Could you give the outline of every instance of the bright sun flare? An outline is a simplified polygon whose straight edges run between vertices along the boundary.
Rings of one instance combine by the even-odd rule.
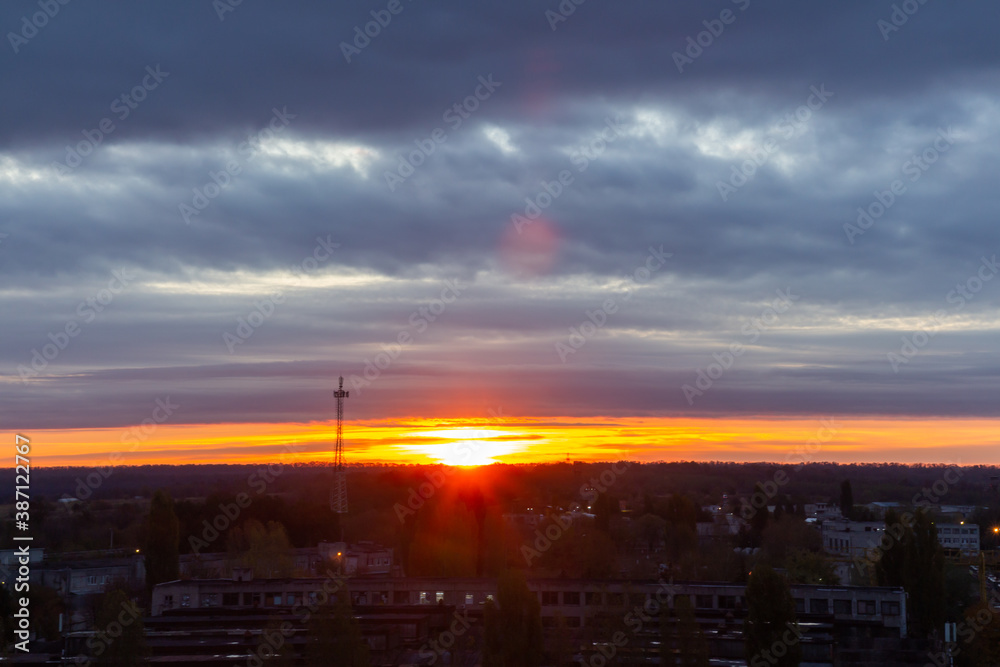
[[[525,441],[505,439],[520,434],[512,432],[484,429],[467,428],[449,428],[437,430],[406,433],[408,437],[421,438],[432,438],[441,442],[399,445],[399,447],[425,455],[437,462],[451,466],[474,466],[487,465],[497,462],[497,458],[520,451],[525,447]]]

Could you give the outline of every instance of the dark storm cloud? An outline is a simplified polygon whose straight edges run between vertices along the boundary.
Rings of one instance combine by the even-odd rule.
[[[26,44],[4,54],[4,81],[9,117],[0,132],[5,144],[31,144],[48,138],[60,144],[63,132],[75,133],[94,115],[104,114],[111,100],[136,84],[146,65],[163,64],[175,89],[143,106],[143,121],[122,126],[122,136],[155,135],[181,141],[208,134],[252,127],[276,99],[303,111],[302,127],[341,133],[393,131],[436,119],[443,101],[454,97],[478,75],[494,71],[513,91],[489,115],[522,113],[534,98],[620,97],[699,92],[716,95],[720,88],[794,99],[797,85],[836,80],[853,83],[843,95],[889,96],[920,89],[939,79],[992,74],[996,56],[992,29],[1000,15],[998,8],[981,3],[959,7],[929,3],[885,42],[875,21],[890,18],[891,4],[862,2],[816,3],[713,2],[682,6],[629,2],[582,7],[552,32],[544,12],[558,3],[422,3],[405,0],[402,11],[348,65],[339,44],[354,39],[354,28],[372,20],[368,12],[385,8],[382,3],[243,3],[220,20],[211,2],[66,5]],[[725,8],[738,16],[681,77],[672,57]],[[5,3],[0,20],[5,31],[20,32],[22,16],[39,11],[35,2]]]
[[[208,2],[65,5],[27,40],[11,39],[40,8],[34,1],[0,7],[0,96],[0,279],[0,361],[8,388],[0,405],[0,417],[27,427],[127,425],[143,416],[151,399],[170,393],[186,401],[181,422],[325,419],[332,377],[361,375],[380,351],[407,330],[415,340],[364,392],[357,416],[444,415],[458,405],[412,390],[419,383],[513,413],[562,415],[823,413],[996,415],[988,396],[998,388],[995,330],[1000,281],[973,281],[1000,250],[995,29],[1000,7],[926,2],[893,31],[893,3],[843,2],[583,3],[566,20],[549,25],[558,3],[424,3],[410,0],[348,64],[341,49],[386,3],[254,3],[247,0],[221,16]],[[578,351],[562,360],[557,349],[607,298],[620,298],[652,249],[672,254]],[[680,389],[734,342],[750,345],[745,355],[692,404]],[[518,236],[511,219],[553,188],[564,172],[571,177],[545,211],[553,236],[539,236],[540,221]],[[743,330],[786,288],[800,299],[752,344]],[[231,349],[224,342],[263,300],[278,290],[286,297],[251,335]],[[889,358],[938,311],[945,313],[930,343],[894,369]],[[82,330],[26,383],[18,372],[74,321]],[[138,277],[90,320],[79,311],[122,269]],[[468,286],[435,320],[418,312],[434,303],[446,279]],[[100,145],[62,176],[53,168],[87,137],[101,136]],[[504,273],[538,249],[552,253],[540,276]],[[409,175],[399,169],[419,146],[434,148]],[[761,162],[747,182],[722,190],[756,155]],[[222,177],[226,184],[198,208],[197,195]],[[858,233],[859,210],[876,211],[885,209]],[[471,99],[477,109],[459,115],[452,106]]]

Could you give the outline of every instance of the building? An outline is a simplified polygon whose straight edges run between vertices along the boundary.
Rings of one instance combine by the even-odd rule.
[[[955,552],[959,555],[967,556],[972,555],[978,555],[980,548],[980,536],[979,525],[974,523],[967,523],[963,521],[959,523],[937,524],[937,534],[939,543],[944,547],[947,552]]]
[[[823,520],[842,519],[842,514],[839,504],[827,502],[819,502],[815,503],[807,503],[803,506],[806,517]]]
[[[714,515],[712,521],[696,522],[696,528],[699,544],[704,545],[716,540],[730,540],[738,536],[741,530],[748,523],[743,519],[733,514],[719,514]]]
[[[850,559],[863,558],[873,550],[880,549],[879,545],[885,535],[886,527],[883,522],[862,522],[839,520],[833,520],[822,523],[822,538],[824,550],[828,553]],[[977,555],[980,547],[979,526],[971,523],[944,523],[936,522],[938,541],[945,550],[956,555]],[[890,544],[891,537],[886,540],[885,545]]]
[[[104,551],[64,553],[52,558],[47,558],[39,565],[32,567],[32,581],[54,589],[67,605],[68,613],[67,627],[71,630],[90,627],[93,619],[93,610],[91,602],[95,596],[103,593],[112,585],[119,585],[131,589],[140,589],[145,586],[145,566],[144,557],[136,552],[127,553],[122,550],[108,550]]]
[[[891,501],[889,502],[874,502],[868,503],[865,507],[871,511],[876,518],[883,519],[888,511],[892,510],[897,512],[901,510],[903,506],[900,502]]]
[[[236,654],[245,649],[233,646],[234,638],[248,632],[247,651],[257,646],[264,624],[278,618],[291,619],[293,642],[304,642],[301,611],[321,598],[323,587],[344,582],[356,618],[378,664],[401,664],[401,656],[426,654],[426,648],[460,618],[469,632],[456,646],[474,652],[475,638],[480,636],[484,606],[496,593],[496,579],[450,578],[357,577],[344,579],[331,575],[324,579],[190,580],[159,584],[153,592],[151,619],[146,623],[157,662],[169,662],[167,651],[185,655],[186,664],[199,662],[194,654],[206,649],[206,635],[212,635],[212,649]],[[629,640],[619,656],[624,664],[649,664],[660,652],[660,612],[673,608],[679,596],[688,597],[713,657],[742,661],[744,648],[742,625],[747,611],[743,584],[679,583],[656,581],[541,579],[527,582],[539,600],[543,630],[548,640],[563,632],[586,660],[603,646],[599,638],[606,627],[624,624]],[[906,638],[906,595],[899,588],[798,586],[791,586],[803,633],[802,646],[806,662],[833,665],[839,638],[876,642],[891,648]],[[222,646],[228,635],[229,648]]]
[[[355,545],[342,542],[320,542],[317,547],[291,549],[293,576],[312,577],[318,576],[333,563],[349,575],[402,575],[395,562],[393,549],[363,541]],[[233,575],[234,563],[228,553],[222,552],[180,555],[179,572],[182,577],[195,578],[228,578]]]
[[[318,546],[317,551],[320,558],[312,570],[313,575],[320,574],[326,564],[339,562],[342,570],[347,576],[389,575],[394,573],[394,553],[392,548],[383,547],[369,541],[363,541],[350,546],[343,542],[321,542]]]

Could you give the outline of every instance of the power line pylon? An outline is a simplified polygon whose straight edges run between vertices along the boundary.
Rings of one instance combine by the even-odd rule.
[[[342,375],[339,379],[339,388],[332,393],[337,403],[337,424],[334,467],[334,481],[330,496],[330,507],[333,512],[339,514],[346,514],[348,510],[346,475],[344,468],[343,421],[343,409],[344,401],[349,395],[349,391],[343,390],[343,378]]]

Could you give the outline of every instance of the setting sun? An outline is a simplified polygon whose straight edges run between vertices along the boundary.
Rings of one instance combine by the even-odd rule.
[[[514,432],[462,427],[408,433],[407,437],[433,439],[433,442],[414,444],[401,444],[400,448],[425,455],[437,462],[452,466],[474,466],[487,465],[498,462],[496,458],[522,451],[527,443],[523,435]]]

